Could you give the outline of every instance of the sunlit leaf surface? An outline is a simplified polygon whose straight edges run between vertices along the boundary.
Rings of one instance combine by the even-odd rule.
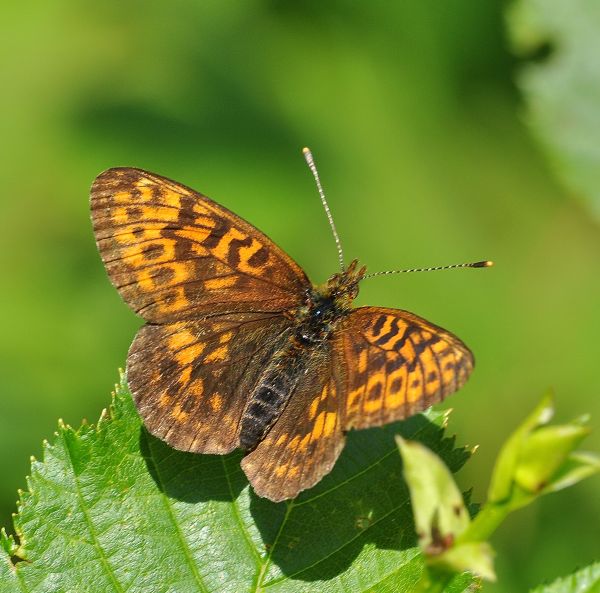
[[[536,588],[530,593],[598,593],[600,590],[600,562],[594,564],[579,570],[573,574],[556,580],[550,584]]]

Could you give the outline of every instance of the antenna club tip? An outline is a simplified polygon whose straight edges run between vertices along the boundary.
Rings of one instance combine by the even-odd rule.
[[[314,161],[313,156],[311,151],[308,147],[304,147],[302,150],[303,155],[305,160],[309,166],[311,169],[314,165]]]
[[[470,265],[470,267],[477,268],[485,268],[494,266],[494,262],[489,260],[485,260],[485,261],[476,262]]]

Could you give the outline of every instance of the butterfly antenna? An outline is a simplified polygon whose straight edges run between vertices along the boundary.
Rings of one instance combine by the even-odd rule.
[[[320,198],[328,219],[336,244],[341,270],[344,271],[345,269],[343,252],[340,240],[333,219],[332,215],[327,202],[325,196],[314,160],[312,153],[309,148],[305,147],[302,151],[307,164],[311,171],[315,180]]]
[[[492,261],[486,260],[484,261],[456,264],[424,268],[417,268],[398,270],[393,270],[378,272],[365,275],[364,279],[377,276],[413,272],[424,272],[462,268],[484,268],[491,267],[495,264]]]

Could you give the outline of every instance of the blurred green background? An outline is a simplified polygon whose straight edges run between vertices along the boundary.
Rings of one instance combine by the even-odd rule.
[[[58,417],[77,426],[83,417],[93,422],[110,400],[110,391],[139,322],[110,285],[97,254],[88,214],[88,189],[94,177],[108,166],[129,165],[150,169],[201,190],[257,225],[293,256],[319,282],[337,269],[335,248],[310,175],[299,150],[306,144],[313,149],[348,259],[356,256],[373,270],[434,265],[490,258],[498,265],[490,270],[445,272],[373,279],[362,285],[359,303],[407,308],[457,333],[476,352],[477,368],[469,384],[448,404],[455,408],[450,427],[462,445],[480,443],[480,449],[458,477],[463,488],[475,485],[474,499],[482,500],[497,448],[549,385],[556,390],[560,420],[591,411],[600,424],[598,357],[600,243],[597,220],[560,186],[523,121],[523,102],[513,80],[522,65],[509,53],[501,2],[410,0],[402,2],[301,2],[206,0],[201,2],[35,0],[5,5],[0,31],[2,70],[0,125],[0,306],[0,523],[9,524],[18,488],[25,488],[30,454],[40,455],[42,437],[51,438]],[[496,535],[498,582],[485,590],[518,592],[599,558],[600,481],[595,478],[517,513]],[[598,429],[586,446],[600,450]]]

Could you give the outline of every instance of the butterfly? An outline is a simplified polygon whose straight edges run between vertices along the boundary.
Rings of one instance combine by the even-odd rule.
[[[133,340],[127,359],[127,380],[137,408],[148,431],[176,449],[205,454],[226,454],[239,447],[246,452],[240,464],[257,494],[275,501],[289,499],[315,484],[332,469],[343,448],[347,431],[383,425],[412,415],[440,401],[463,385],[473,369],[473,354],[456,336],[412,313],[389,308],[351,306],[367,270],[355,260],[345,267],[339,242],[310,150],[304,149],[338,244],[341,269],[321,285],[313,285],[301,267],[263,233],[229,210],[201,194],[177,182],[137,168],[111,168],[96,177],[91,190],[91,212],[96,241],[109,277],[126,303],[146,321]],[[449,267],[483,267],[488,261]]]

